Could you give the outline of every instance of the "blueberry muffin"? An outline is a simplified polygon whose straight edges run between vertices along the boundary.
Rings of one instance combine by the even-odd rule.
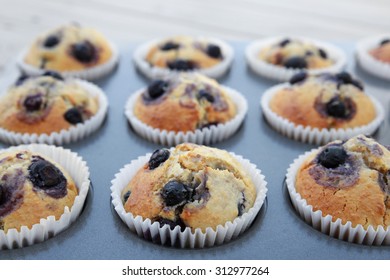
[[[301,125],[307,127],[322,129],[341,128],[341,129],[352,128],[366,125],[371,122],[376,118],[376,110],[374,105],[369,96],[364,93],[362,84],[357,80],[353,79],[347,72],[343,72],[336,74],[329,74],[309,75],[304,72],[300,72],[292,77],[289,84],[277,91],[272,97],[269,103],[271,111],[297,125]]]
[[[6,232],[10,229],[15,229],[20,230],[21,226],[26,226],[31,229],[33,225],[39,223],[41,219],[53,216],[58,220],[64,212],[65,207],[71,208],[78,193],[78,190],[73,180],[62,167],[47,157],[34,152],[22,150],[21,151],[0,153],[0,229]]]
[[[58,132],[84,122],[97,113],[99,105],[98,98],[92,95],[85,89],[73,80],[64,80],[57,72],[47,71],[41,75],[32,77],[26,76],[21,76],[13,86],[11,86],[6,94],[0,98],[0,128],[10,131],[21,133],[49,134],[53,132]]]
[[[344,225],[349,220],[354,228],[359,224],[366,228],[371,225],[375,228],[380,225],[386,228],[390,223],[390,205],[389,201],[390,189],[390,151],[372,139],[359,135],[345,142],[337,141],[328,144],[309,156],[304,162],[298,171],[295,182],[295,189],[308,204],[313,206],[313,211],[321,210],[323,216],[331,215],[334,223],[339,217]]]
[[[75,71],[88,69],[92,67],[104,64],[110,60],[113,55],[113,51],[109,43],[102,34],[92,28],[82,27],[76,24],[68,24],[70,25],[61,26],[42,35],[37,38],[28,50],[24,58],[24,62],[29,65],[37,68],[57,71],[61,72],[68,71]]]
[[[224,54],[220,46],[205,39],[197,39],[187,36],[177,36],[175,37],[169,38],[157,43],[151,47],[146,56],[146,61],[152,66],[180,71],[185,71],[210,68],[220,63],[224,58]]]
[[[256,196],[256,190],[247,173],[235,159],[226,151],[199,145],[185,143],[177,146],[171,151],[164,149],[156,150],[151,156],[149,160],[136,174],[122,192],[122,197],[125,210],[136,216],[138,215],[160,223],[161,227],[167,223],[172,229],[178,225],[182,228],[190,227],[192,231],[198,228],[203,231],[209,227],[215,230],[218,225],[223,225],[227,222],[231,221],[249,211],[253,207]]]
[[[275,43],[260,50],[259,54],[259,58],[267,63],[287,68],[300,69],[316,69],[325,68],[333,65],[334,63],[325,50],[311,43],[296,39],[290,39],[286,38]]]
[[[236,114],[236,107],[224,88],[219,85],[216,81],[196,73],[184,73],[176,75],[172,75],[163,80],[156,80],[149,85],[147,89],[137,98],[134,108],[134,115],[141,121],[149,126],[163,130],[179,132],[186,132],[227,122],[233,118]]]
[[[377,47],[369,51],[370,54],[376,59],[382,62],[386,63],[390,63],[390,39],[388,38],[386,38],[381,41]]]

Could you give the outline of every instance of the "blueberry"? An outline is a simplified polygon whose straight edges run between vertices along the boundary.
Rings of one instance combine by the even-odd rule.
[[[130,190],[126,192],[123,196],[123,203],[126,203],[131,194],[131,191]]]
[[[45,71],[42,75],[43,76],[49,76],[58,80],[63,80],[63,78],[58,72],[50,70]]]
[[[174,50],[179,48],[181,46],[178,44],[170,41],[166,43],[160,47],[160,50],[165,51]]]
[[[387,39],[383,39],[380,43],[380,46],[382,46],[386,44],[390,43],[390,39],[386,38]]]
[[[150,98],[155,99],[159,97],[165,93],[167,89],[168,85],[168,82],[161,80],[154,80],[148,87],[148,93]]]
[[[3,191],[4,193],[3,188],[3,187],[4,186],[0,185],[0,205],[2,205],[4,201],[3,196]]]
[[[200,129],[206,128],[210,128],[211,126],[215,126],[219,124],[219,122],[212,122],[205,124],[200,127]]]
[[[319,51],[319,55],[324,59],[328,59],[326,58],[328,57],[326,51],[322,50],[324,49],[319,48],[318,51]]]
[[[26,109],[26,110],[31,112],[34,111],[40,110],[43,101],[42,98],[42,94],[38,93],[38,94],[27,96],[23,103],[23,105]]]
[[[218,59],[222,58],[222,54],[221,50],[219,46],[213,44],[209,44],[206,49],[206,53],[211,57]]]
[[[283,47],[290,43],[292,41],[289,39],[286,39],[282,40],[279,44],[280,47]]]
[[[65,184],[66,186],[66,179],[60,170],[55,166],[51,163],[43,159],[39,159],[34,161],[28,168],[29,172],[29,178],[35,187],[42,189],[48,189],[57,187],[61,187]]]
[[[319,154],[318,159],[319,164],[327,168],[335,168],[339,166],[344,164],[348,156],[346,152],[343,148],[342,146],[328,146]]]
[[[162,227],[167,224],[172,231],[177,225],[180,226],[181,230],[183,230],[187,227],[186,226],[183,221],[179,218],[175,218],[177,219],[174,221],[167,219],[159,217],[159,218],[154,221],[159,222],[161,228]]]
[[[148,165],[150,170],[157,168],[157,167],[168,159],[170,155],[170,151],[166,149],[160,149],[154,151],[149,160],[149,161]]]
[[[352,80],[351,84],[358,88],[362,91],[364,90],[364,86],[363,85],[360,81],[356,80]]]
[[[79,61],[83,63],[88,63],[96,59],[97,53],[95,47],[88,41],[84,41],[72,45],[71,48],[71,54]]]
[[[306,72],[300,72],[292,76],[289,82],[290,84],[294,84],[305,80],[307,77],[308,76]]]
[[[189,191],[187,186],[177,181],[169,181],[163,188],[161,194],[166,206],[174,206],[186,201],[189,197],[190,192]]]
[[[19,86],[23,84],[25,80],[29,78],[29,76],[24,74],[23,74],[16,80],[15,85],[15,86]]]
[[[326,102],[326,110],[328,115],[337,118],[346,118],[347,114],[347,108],[343,101],[341,100],[339,96],[335,96],[337,97],[333,97],[327,104]]]
[[[341,83],[346,84],[350,84],[352,82],[352,78],[350,74],[347,72],[341,72],[335,75],[335,76]]]
[[[43,46],[47,48],[51,48],[57,45],[60,41],[59,37],[55,35],[49,35],[51,36],[47,37],[43,44]]]
[[[305,56],[312,56],[314,53],[311,51],[309,50],[305,52]]]
[[[295,56],[288,59],[284,62],[284,66],[287,68],[299,68],[297,69],[307,68],[307,63],[303,57],[302,57]]]
[[[82,123],[83,121],[83,119],[81,113],[79,109],[75,107],[73,107],[65,112],[64,116],[65,120],[72,124]]]
[[[214,96],[210,94],[210,93],[205,90],[204,91],[203,89],[199,91],[197,97],[199,100],[204,99],[206,99],[208,102],[213,103],[215,100]]]
[[[196,69],[196,65],[193,61],[189,60],[179,59],[178,59],[168,62],[168,68],[172,70],[186,71],[193,70],[195,67]]]

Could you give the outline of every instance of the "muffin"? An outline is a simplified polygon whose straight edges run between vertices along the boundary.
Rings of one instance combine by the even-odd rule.
[[[271,125],[285,134],[294,133],[309,133],[297,131],[302,130],[330,133],[327,137],[339,137],[334,139],[330,139],[322,138],[326,141],[349,137],[346,132],[355,134],[364,133],[368,134],[372,133],[376,130],[383,118],[383,110],[375,99],[365,94],[362,83],[354,79],[347,72],[343,72],[336,74],[329,73],[316,75],[308,75],[304,71],[293,76],[289,83],[279,85],[268,90],[264,95],[262,99],[262,106],[264,114]],[[362,128],[362,133],[355,129]],[[338,130],[338,135],[334,134]],[[291,132],[287,133],[289,128]],[[286,126],[290,126],[287,130]]]
[[[185,36],[176,36],[160,40],[156,40],[147,43],[139,47],[136,51],[134,57],[136,64],[141,71],[150,78],[160,78],[169,73],[174,72],[199,71],[208,76],[216,78],[224,74],[231,64],[233,57],[233,52],[232,48],[222,41],[216,39]]]
[[[390,40],[389,38],[385,38],[380,41],[378,46],[370,50],[369,53],[376,59],[382,62],[386,63],[390,63]]]
[[[83,78],[97,78],[109,72],[115,65],[117,58],[116,50],[112,44],[99,32],[93,28],[83,27],[77,24],[70,24],[61,26],[39,36],[22,56],[21,60],[19,64],[23,71],[29,74],[36,74],[43,70],[52,70],[60,72],[67,76],[73,76]],[[86,71],[92,69],[96,72],[90,73]]]
[[[42,154],[25,150],[5,152],[0,154],[0,229],[6,233],[10,229],[20,230],[23,225],[31,229],[34,224],[40,224],[40,219],[44,219],[50,216],[54,216],[57,221],[64,212],[65,207],[71,208],[75,199],[78,194],[78,190],[73,180],[70,176],[61,166]]]
[[[342,71],[346,63],[346,57],[343,51],[339,48],[330,44],[305,38],[293,37],[289,38],[283,37],[277,37],[275,38],[269,38],[255,41],[248,45],[245,53],[248,65],[257,74],[272,79],[282,81],[287,81],[295,74],[303,70],[305,70],[312,74],[318,74],[326,72],[334,73]]]
[[[264,178],[255,166],[241,157],[225,151],[205,146],[187,143],[183,143],[169,150],[161,149],[134,160],[123,168],[116,174],[111,187],[114,208],[125,223],[140,236],[157,243],[180,247],[201,248],[221,244],[235,238],[250,226],[263,204],[267,190]]]
[[[130,121],[137,132],[142,135],[147,131],[155,132],[160,134],[164,131],[175,135],[182,134],[186,135],[190,133],[200,133],[206,129],[211,130],[216,134],[220,129],[225,132],[224,137],[228,137],[236,130],[243,120],[247,107],[245,99],[237,92],[231,89],[219,85],[216,81],[197,73],[183,73],[171,75],[164,79],[155,80],[146,88],[139,91],[131,96],[126,107],[126,113]],[[144,127],[138,129],[138,123]],[[182,143],[190,140],[181,139]]]
[[[67,130],[71,127],[85,122],[94,116],[99,109],[99,101],[98,97],[91,94],[87,90],[74,80],[65,80],[56,72],[48,71],[39,76],[22,76],[14,85],[10,87],[6,94],[0,98],[0,127],[6,130],[18,133],[37,134],[49,134],[63,130]]]

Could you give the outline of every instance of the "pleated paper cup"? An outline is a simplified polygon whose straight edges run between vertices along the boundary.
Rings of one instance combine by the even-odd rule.
[[[390,38],[390,34],[385,35],[379,35],[372,37],[364,39],[358,42],[356,48],[356,58],[360,66],[366,71],[378,77],[385,79],[390,80],[390,63],[386,63],[376,59],[368,52],[371,50],[378,47],[382,39],[386,38]]]
[[[323,49],[327,52],[329,58],[333,60],[334,64],[328,67],[316,69],[299,69],[287,68],[282,66],[274,65],[260,59],[259,56],[260,50],[278,42],[286,37],[273,37],[268,39],[257,40],[253,42],[246,47],[245,54],[246,59],[249,66],[256,74],[263,76],[269,79],[286,82],[290,80],[292,76],[304,70],[310,74],[332,73],[336,73],[341,71],[345,68],[347,61],[345,53],[339,48],[331,44],[320,41],[299,37],[293,37],[304,42],[311,43]]]
[[[167,225],[162,226],[157,222],[153,222],[149,219],[144,219],[140,216],[135,216],[125,211],[121,197],[121,193],[135,175],[139,169],[143,167],[150,159],[151,153],[142,156],[126,165],[117,173],[112,181],[111,192],[112,202],[115,209],[122,221],[128,226],[131,231],[135,232],[138,236],[159,244],[175,247],[186,248],[200,248],[209,247],[225,243],[237,238],[241,234],[251,225],[262,206],[266,196],[267,191],[265,178],[256,166],[240,156],[230,153],[243,167],[249,175],[256,189],[257,195],[253,207],[246,213],[232,221],[228,221],[223,225],[218,225],[216,230],[209,227],[203,232],[198,228],[193,231],[188,227],[182,232],[180,226],[176,226],[173,230]]]
[[[243,95],[236,90],[223,86],[223,88],[233,101],[236,106],[237,113],[234,118],[225,123],[212,126],[187,132],[179,132],[163,130],[156,128],[154,128],[144,123],[134,115],[134,108],[137,99],[146,89],[141,89],[131,95],[126,104],[125,109],[125,114],[136,133],[149,141],[168,146],[173,146],[185,142],[208,145],[214,143],[227,139],[237,131],[244,119],[248,108],[247,102]]]
[[[49,134],[38,134],[34,133],[32,134],[15,132],[1,128],[0,129],[0,140],[15,145],[19,144],[40,143],[44,143],[54,145],[62,145],[78,141],[86,137],[98,129],[102,124],[105,118],[108,108],[108,101],[103,91],[95,85],[86,81],[74,79],[73,82],[88,91],[93,97],[98,97],[99,107],[97,113],[83,123],[79,123],[76,125],[72,125],[69,129],[64,129],[58,132],[53,132]]]
[[[282,117],[271,110],[269,104],[274,95],[280,90],[289,86],[288,82],[283,84],[280,84],[270,88],[262,96],[260,104],[265,117],[270,126],[280,133],[294,140],[318,145],[325,144],[331,141],[338,140],[346,140],[352,137],[360,134],[371,135],[378,129],[384,118],[384,109],[377,99],[370,95],[368,95],[374,105],[376,112],[376,118],[366,125],[353,128],[343,129],[320,129],[309,126],[298,125]]]
[[[146,61],[146,57],[150,49],[164,39],[159,39],[151,40],[139,46],[135,51],[133,55],[133,59],[137,67],[144,75],[150,79],[160,79],[165,77],[168,75],[178,73],[182,71],[173,70],[166,68],[159,67],[153,66]],[[218,78],[222,76],[227,72],[231,65],[234,58],[234,51],[232,47],[225,42],[221,40],[214,38],[210,38],[198,37],[194,39],[205,40],[211,43],[218,45],[221,49],[223,60],[215,66],[209,68],[199,69],[195,69],[187,72],[198,72],[212,78]]]
[[[108,61],[103,64],[95,66],[82,70],[61,71],[55,70],[58,72],[64,77],[69,78],[77,78],[87,80],[96,80],[101,78],[107,75],[113,71],[119,60],[119,52],[115,44],[109,41],[109,45],[112,51],[112,57]],[[42,69],[26,63],[24,60],[28,51],[27,47],[21,52],[17,58],[17,65],[22,72],[30,76],[36,76],[41,74],[50,69]]]
[[[12,249],[26,247],[46,240],[55,236],[66,229],[76,221],[82,210],[90,187],[89,173],[89,169],[86,163],[78,154],[66,149],[59,147],[51,146],[43,144],[33,144],[29,145],[22,145],[9,148],[1,152],[12,151],[18,151],[27,150],[33,152],[39,153],[53,160],[65,169],[74,181],[78,189],[78,193],[71,208],[65,207],[64,212],[57,221],[53,215],[46,218],[42,218],[39,223],[34,225],[30,229],[26,226],[22,226],[20,230],[10,229],[6,232],[0,229],[0,249]]]
[[[354,243],[368,245],[390,245],[390,227],[386,228],[379,226],[375,229],[372,225],[366,229],[360,224],[354,227],[352,225],[352,221],[343,221],[339,218],[333,222],[333,217],[329,215],[324,216],[321,210],[313,211],[313,206],[308,204],[306,200],[302,198],[300,194],[296,192],[295,184],[297,172],[306,159],[313,153],[317,153],[320,149],[314,149],[309,152],[307,152],[296,159],[294,161],[287,170],[286,179],[287,188],[293,205],[296,211],[303,220],[317,230],[332,237],[342,240]]]

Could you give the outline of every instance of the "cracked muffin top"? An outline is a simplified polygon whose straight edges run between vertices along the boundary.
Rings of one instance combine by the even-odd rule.
[[[101,33],[91,28],[83,27],[77,24],[71,24],[62,26],[43,34],[37,38],[28,50],[24,58],[24,62],[35,67],[43,69],[59,71],[74,71],[87,69],[91,67],[106,63],[113,55],[112,50],[108,42]]]
[[[84,122],[97,113],[99,105],[97,97],[92,96],[89,92],[78,84],[73,79],[65,80],[57,73],[52,71],[48,71],[39,76],[32,77],[26,76],[20,77],[14,85],[10,87],[7,93],[0,98],[0,127],[10,131],[21,133],[27,133],[48,134],[70,128],[70,127]]]
[[[311,43],[296,39],[285,38],[267,47],[260,50],[259,58],[264,61],[271,64],[287,68],[306,69],[315,69],[329,67],[335,63],[328,56],[327,52],[323,49]]]
[[[379,43],[378,47],[375,48],[369,51],[370,54],[376,59],[382,62],[386,63],[390,63],[390,38],[385,38]]]
[[[158,43],[149,50],[146,56],[146,60],[150,65],[162,68],[167,68],[171,70],[186,71],[197,69],[203,69],[212,67],[220,63],[224,58],[224,56],[220,46],[217,45],[206,40],[197,39],[187,36],[175,36],[177,37],[168,38]]]
[[[309,75],[305,72],[301,72],[292,77],[289,84],[277,91],[272,97],[269,103],[269,107],[273,112],[297,125],[309,126],[313,128],[325,129],[338,128],[346,129],[366,125],[373,121],[377,115],[375,107],[369,96],[364,93],[362,84],[357,80],[353,79],[347,72],[343,72],[336,74],[329,73],[316,75]]]
[[[223,225],[227,222],[231,221],[247,212],[253,206],[256,196],[256,190],[248,175],[238,162],[226,151],[194,144],[185,143],[177,146],[174,150],[161,149],[154,152],[147,163],[139,170],[122,192],[122,198],[126,212],[141,216],[145,219],[149,218],[152,222],[157,221],[161,226],[168,224],[172,230],[177,224],[183,229],[188,226],[193,230],[200,228],[203,232],[208,226],[215,230],[218,225]]]
[[[301,166],[296,176],[295,186],[297,191],[308,204],[313,206],[313,211],[322,210],[323,217],[331,214],[333,221],[340,218],[344,224],[348,221],[352,222],[352,226],[361,225],[366,229],[371,225],[375,228],[380,225],[386,228],[390,223],[390,150],[370,138],[360,135],[345,142],[337,141],[328,144],[309,156]]]
[[[35,224],[39,223],[41,218],[46,218],[53,215],[57,220],[64,212],[64,207],[71,207],[78,192],[77,188],[73,180],[62,167],[47,157],[34,152],[24,151],[18,151],[14,152],[0,153],[0,229],[6,232],[10,229],[14,228],[18,230],[23,226],[30,228]]]
[[[192,131],[213,125],[227,122],[236,116],[236,107],[224,88],[219,85],[216,81],[196,73],[183,73],[176,75],[172,75],[163,80],[156,80],[150,84],[148,88],[139,96],[134,107],[134,115],[144,123],[154,128],[170,131],[181,132]]]

